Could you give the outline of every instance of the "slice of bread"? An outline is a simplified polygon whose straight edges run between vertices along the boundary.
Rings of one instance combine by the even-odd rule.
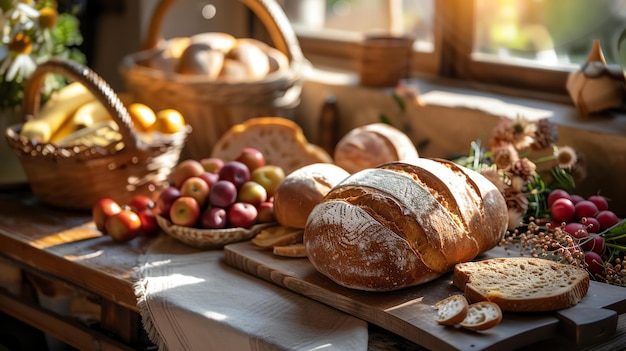
[[[500,323],[502,319],[502,312],[499,306],[492,302],[486,301],[482,301],[470,305],[467,310],[467,314],[463,321],[459,323],[460,326],[466,329],[477,331],[485,330],[493,327]]]
[[[256,117],[231,127],[227,132],[223,134],[213,147],[211,156],[229,160],[235,159],[245,147],[254,147],[261,151],[266,159],[266,163],[279,166],[288,174],[294,170],[313,163],[333,163],[332,157],[317,145],[309,143],[299,125],[288,119],[280,117]]]
[[[453,284],[464,292],[465,296],[470,303],[481,301],[490,301],[496,303],[504,311],[534,312],[545,311],[553,311],[568,308],[578,304],[588,291],[590,283],[589,276],[585,269],[540,258],[522,257],[508,257],[506,258],[497,258],[480,261],[461,263],[455,266],[453,274]]]
[[[262,248],[273,248],[277,246],[283,246],[295,244],[299,244],[303,242],[303,229],[280,226],[274,226],[268,228],[262,229],[251,241],[253,244]]]
[[[279,246],[273,246],[273,254],[278,256],[291,257],[306,257],[306,252],[305,247],[303,243],[298,243],[294,244]]]
[[[466,298],[463,295],[457,294],[448,297],[436,303],[434,306],[437,310],[437,317],[436,322],[441,325],[445,325],[452,326],[461,323],[466,318],[468,311],[468,307],[469,305]]]

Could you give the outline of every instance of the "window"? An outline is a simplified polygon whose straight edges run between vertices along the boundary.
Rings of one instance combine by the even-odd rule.
[[[620,33],[626,28],[626,0],[371,0],[281,0],[282,4],[298,36],[306,57],[333,59],[346,62],[354,59],[354,51],[348,43],[356,42],[369,33],[385,32],[415,37],[412,68],[415,73],[426,73],[475,82],[496,84],[516,88],[531,88],[536,91],[564,94],[567,75],[585,62],[594,39],[599,39],[606,59],[614,70],[619,70],[617,44]]]

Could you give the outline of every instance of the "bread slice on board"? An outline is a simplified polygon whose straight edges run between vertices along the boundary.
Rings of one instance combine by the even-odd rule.
[[[476,303],[469,305],[466,317],[463,321],[459,323],[460,326],[466,329],[477,331],[487,330],[499,324],[502,320],[503,316],[500,307],[495,303],[487,301],[481,301]]]
[[[452,326],[461,323],[467,316],[469,304],[464,296],[460,294],[456,294],[448,297],[436,303],[434,306],[437,310],[437,317],[436,322],[441,325],[445,325]]]
[[[524,257],[507,257],[461,263],[455,265],[453,276],[453,284],[462,290],[470,303],[481,301],[490,301],[498,304],[503,311],[535,312],[560,310],[576,305],[588,292],[590,281],[587,271],[581,268],[540,258]]]

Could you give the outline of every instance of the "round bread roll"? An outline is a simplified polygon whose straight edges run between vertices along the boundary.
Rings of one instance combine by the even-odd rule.
[[[235,45],[238,39],[229,34],[221,32],[206,32],[202,33],[196,34],[190,37],[191,44],[203,44],[208,45],[211,49],[219,51],[226,55]]]
[[[283,226],[297,228],[304,228],[308,217],[315,206],[320,203],[323,198],[330,190],[334,186],[349,175],[349,173],[336,165],[328,163],[315,163],[298,169],[287,175],[277,188],[274,194],[274,212],[278,223]]]
[[[303,237],[308,257],[317,270],[337,283],[348,288],[371,291],[389,291],[428,282],[451,270],[455,264],[471,260],[479,254],[496,246],[504,236],[508,222],[507,206],[502,195],[492,183],[478,173],[446,160],[419,158],[409,161],[397,161],[361,171],[351,175],[335,186],[313,210],[308,218]]]
[[[355,128],[342,137],[335,147],[334,154],[334,160],[336,164],[352,174],[367,168],[372,168],[384,163],[403,160],[409,160],[418,157],[418,152],[413,143],[406,134],[394,127],[384,123],[375,123]]]
[[[191,43],[183,52],[178,62],[177,73],[185,75],[202,75],[207,77],[210,79],[216,79],[221,72],[224,60],[224,55],[221,51],[213,49],[208,45],[203,43]]]
[[[263,43],[254,39],[248,38],[239,38],[236,42],[235,46],[228,52],[227,57],[243,64],[245,68],[249,79],[255,80],[264,78],[270,71],[270,61],[267,54],[262,50]]]
[[[164,47],[159,50],[151,57],[147,60],[147,66],[156,69],[167,72],[172,72],[176,69],[180,57],[190,43],[190,38],[186,37],[176,37],[165,41]]]

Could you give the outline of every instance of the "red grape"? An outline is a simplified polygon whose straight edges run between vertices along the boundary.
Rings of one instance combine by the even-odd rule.
[[[586,228],[588,233],[599,233],[600,231],[601,226],[599,221],[594,217],[585,217],[581,221]]]
[[[609,210],[605,210],[597,213],[595,217],[599,222],[600,224],[600,230],[604,230],[611,227],[616,224],[620,221],[616,214],[615,213]]]
[[[596,253],[601,256],[604,252],[605,248],[605,239],[601,236],[597,234],[595,234],[590,236],[589,235],[588,239],[583,242],[581,246],[584,251],[591,251]]]
[[[594,203],[597,207],[599,211],[609,210],[608,209],[608,203],[605,197],[598,195],[593,195],[586,199]]]
[[[555,200],[551,207],[551,214],[554,220],[561,222],[568,222],[574,217],[575,213],[575,206],[571,200],[566,198],[560,198]]]
[[[570,194],[566,191],[562,189],[556,189],[552,191],[548,195],[547,199],[547,203],[548,207],[551,207],[555,201],[561,198],[565,198],[571,201],[572,201]]]
[[[571,197],[572,202],[575,204],[584,200],[585,200],[584,197],[580,196],[581,195],[572,194]]]
[[[596,215],[597,212],[598,214],[598,209],[596,205],[592,202],[588,200],[583,200],[575,204],[575,208],[576,218],[580,220],[581,219],[585,217],[592,217]]]
[[[587,266],[587,268],[590,273],[596,275],[594,274],[601,273],[604,269],[604,263],[600,255],[595,252],[591,251],[589,251],[584,254],[584,259]]]
[[[570,222],[565,225],[564,230],[572,236],[579,239],[583,239],[587,237],[588,233],[585,227],[582,223],[574,222]]]

